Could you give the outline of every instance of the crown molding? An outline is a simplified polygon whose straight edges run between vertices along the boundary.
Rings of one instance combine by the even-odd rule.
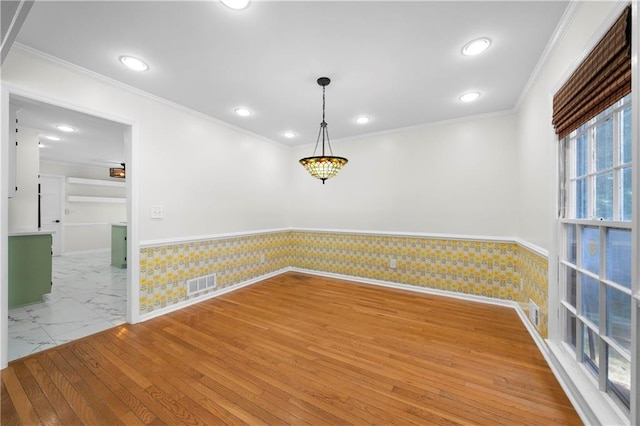
[[[8,27],[4,31],[3,38],[0,45],[0,67],[11,50],[11,48],[14,44],[15,40],[34,3],[34,0],[20,0],[13,3],[17,5],[15,11],[12,11],[12,15]],[[8,8],[2,12],[9,12]]]
[[[169,100],[139,89],[98,73],[38,50],[20,43],[16,42],[12,48],[20,51],[48,62],[98,80],[111,86],[137,95],[185,113],[256,139],[275,145],[281,148],[291,148],[290,146],[267,138],[263,136],[239,127]]]
[[[599,25],[591,35],[591,37],[586,41],[582,50],[572,62],[571,61],[564,73],[556,80],[551,88],[550,96],[557,92],[565,83],[596,45],[600,41],[615,22],[623,11],[631,2],[625,1],[617,1],[610,11],[603,19]],[[575,2],[580,6],[576,6],[574,13],[571,19],[575,17],[582,6],[582,2]]]
[[[511,109],[492,112],[437,121],[410,126],[391,129],[354,136],[332,140],[332,143],[337,142],[345,142],[370,138],[381,136],[385,136],[409,132],[419,131],[431,128],[442,127],[463,123],[507,116],[516,114],[516,109]],[[295,148],[300,147],[307,147],[315,144],[311,143],[310,144],[300,145],[296,145]]]
[[[546,63],[552,50],[554,49],[577,14],[577,13],[581,7],[581,2],[571,1],[565,10],[556,28],[528,79],[516,102],[514,109],[515,111],[519,110],[524,100],[527,96],[533,85],[538,78],[543,67]]]

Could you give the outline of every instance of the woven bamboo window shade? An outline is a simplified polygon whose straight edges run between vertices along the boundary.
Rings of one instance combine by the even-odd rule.
[[[631,92],[631,8],[627,7],[622,14],[562,87],[553,97],[553,114],[552,123],[557,133],[561,139],[623,97]]]

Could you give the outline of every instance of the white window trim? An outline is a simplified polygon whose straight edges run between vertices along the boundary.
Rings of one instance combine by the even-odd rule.
[[[640,357],[640,299],[639,295],[640,291],[640,190],[640,135],[640,116],[636,107],[636,113],[632,115],[632,139],[635,143],[632,152],[632,181],[638,186],[632,195],[632,221],[636,226],[635,232],[632,233],[632,278],[633,304],[631,324],[637,332],[632,333],[631,348],[632,355],[631,366],[631,401],[630,424],[640,424],[640,391],[637,386],[640,381],[640,373],[638,361]],[[632,63],[632,105],[640,105],[640,70],[639,66],[640,46],[640,29],[638,24],[640,20],[638,0],[632,2],[632,32],[631,41],[632,49],[631,53]]]
[[[629,415],[608,395],[598,389],[597,384],[590,374],[585,374],[584,367],[576,362],[574,354],[562,341],[564,323],[560,317],[561,310],[559,280],[559,244],[562,226],[558,218],[559,200],[556,196],[549,207],[550,227],[550,245],[548,263],[549,292],[548,296],[549,316],[549,336],[546,342],[549,348],[549,360],[554,372],[583,421],[587,424],[640,424],[640,391],[638,387],[640,376],[638,361],[640,354],[640,285],[638,277],[640,273],[640,238],[638,225],[632,234],[632,284],[633,298],[636,302],[632,311],[632,323],[637,331],[631,335],[631,381],[630,410]],[[639,45],[640,47],[638,0],[632,0],[632,7],[632,46],[632,95],[631,102],[637,109],[640,104]],[[586,45],[583,54],[579,56],[573,66],[559,80],[555,89],[559,89],[562,85],[630,3],[620,1],[610,12]],[[632,117],[632,138],[634,145],[632,156],[632,182],[640,182],[640,125],[639,114],[635,113]],[[555,166],[549,178],[550,194],[557,194],[559,186],[559,155],[557,134],[550,128],[548,140],[552,142],[551,167]],[[632,223],[637,225],[640,219],[640,191],[635,190],[632,198],[633,214]],[[549,104],[551,104],[554,90],[549,96]]]
[[[600,117],[588,121],[586,129],[577,134],[573,133],[558,144],[558,158],[566,163],[562,169],[567,174],[559,176],[558,191],[568,191],[568,197],[560,196],[559,228],[559,253],[566,253],[567,245],[565,233],[566,225],[577,224],[574,237],[576,245],[575,262],[563,259],[564,255],[559,255],[558,296],[561,308],[558,315],[560,320],[558,325],[566,333],[568,329],[568,313],[574,315],[577,320],[576,326],[581,325],[575,332],[575,351],[572,355],[578,364],[588,363],[589,359],[580,360],[584,355],[585,330],[590,330],[597,336],[599,363],[596,367],[597,382],[596,387],[607,393],[608,367],[607,346],[631,364],[631,350],[624,348],[606,334],[606,292],[609,287],[631,296],[633,289],[612,282],[606,278],[606,232],[611,229],[632,229],[632,222],[623,222],[618,217],[621,213],[620,207],[622,203],[620,188],[614,184],[617,189],[613,195],[613,214],[616,221],[603,221],[594,216],[596,204],[594,179],[590,179],[589,184],[588,207],[589,219],[565,219],[564,215],[574,216],[577,212],[575,203],[577,199],[576,188],[573,183],[577,180],[576,176],[577,140],[584,135],[588,136],[587,157],[583,159],[588,162],[586,173],[580,176],[596,176],[609,170],[616,171],[633,165],[628,162],[623,164],[621,156],[621,147],[620,118],[630,103],[630,99],[628,103],[618,103],[605,115],[604,120]],[[582,286],[576,283],[576,304],[575,308],[565,301],[568,289],[562,283],[567,279],[564,266],[575,270],[576,276],[588,277],[597,282],[599,295],[598,325],[590,320],[582,309]],[[612,167],[597,172],[595,154],[596,148],[595,131],[600,124],[606,120],[611,120],[614,129],[613,141],[613,162]],[[596,229],[599,235],[599,273],[593,273],[581,264],[583,245],[581,241],[583,233],[578,230],[582,227]],[[625,405],[615,397],[610,398],[620,405],[625,413],[629,411]],[[568,205],[563,204],[562,200],[570,200]],[[561,333],[560,340],[564,340]]]

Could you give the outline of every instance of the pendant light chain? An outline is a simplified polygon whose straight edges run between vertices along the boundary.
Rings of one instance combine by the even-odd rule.
[[[321,128],[322,132],[322,155],[324,158],[325,154],[325,148],[324,150],[325,142],[325,136],[327,125],[325,118],[325,92],[326,86],[322,86],[323,92],[323,97],[322,118]]]
[[[322,101],[322,119],[315,147],[313,152],[313,156],[304,158],[299,161],[312,176],[321,180],[323,184],[328,179],[336,175],[340,170],[348,161],[346,158],[334,156],[330,142],[326,120],[326,86],[330,83],[330,79],[326,77],[321,77],[316,81],[323,88]],[[321,134],[322,136],[322,156],[316,156],[316,154]],[[325,155],[325,141],[329,148],[330,156]]]
[[[325,156],[325,134],[326,136],[326,140],[331,156],[333,156],[332,148],[330,142],[330,140],[328,132],[328,126],[325,119],[325,92],[326,86],[323,86],[323,111],[321,127],[323,134],[322,156]]]

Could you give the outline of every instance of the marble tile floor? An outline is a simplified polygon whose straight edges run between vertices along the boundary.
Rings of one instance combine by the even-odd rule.
[[[51,293],[45,296],[44,302],[9,309],[8,342],[8,357],[9,361],[119,325],[126,322],[126,270],[110,266],[110,252],[65,255],[53,258],[52,277],[53,284]]]

